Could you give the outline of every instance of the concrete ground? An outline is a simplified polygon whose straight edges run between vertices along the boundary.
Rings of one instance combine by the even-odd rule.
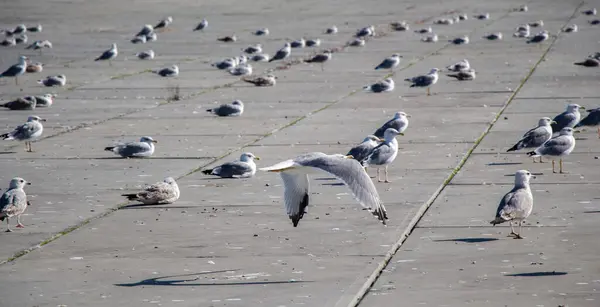
[[[2,142],[0,150],[0,181],[5,189],[11,177],[20,176],[34,183],[26,189],[32,204],[22,219],[27,228],[0,234],[0,306],[526,306],[598,306],[600,281],[598,230],[598,140],[593,128],[578,133],[576,150],[564,160],[568,174],[552,174],[550,163],[534,165],[524,153],[505,153],[541,116],[555,116],[570,102],[597,108],[598,69],[571,65],[598,49],[598,28],[587,24],[593,17],[580,15],[582,8],[600,7],[600,1],[415,1],[265,1],[135,1],[24,1],[3,2],[0,27],[42,23],[45,31],[28,35],[30,40],[50,39],[55,47],[40,54],[20,46],[0,48],[0,68],[9,67],[21,53],[46,64],[43,73],[23,76],[18,87],[12,79],[0,79],[0,98],[3,102],[26,94],[58,93],[54,106],[33,111],[0,111],[0,131],[8,131],[32,114],[47,118],[43,139],[33,144],[34,153],[24,152],[22,143]],[[298,228],[293,228],[283,209],[283,187],[277,174],[259,173],[252,179],[224,180],[205,176],[197,170],[231,160],[248,150],[261,157],[258,166],[267,166],[306,152],[344,153],[401,109],[413,117],[405,136],[399,137],[400,155],[390,169],[391,184],[375,183],[391,218],[386,228],[361,209],[343,185],[326,175],[312,180],[312,204]],[[209,64],[238,54],[245,45],[260,43],[271,56],[287,41],[303,37],[323,39],[321,48],[293,49],[292,59],[299,60],[327,47],[338,50],[322,72],[319,65],[303,64],[253,63],[257,75],[272,69],[279,79],[276,88],[255,88]],[[535,205],[521,241],[507,238],[508,226],[489,226],[500,198],[511,188],[515,170],[528,169],[538,176],[532,183]],[[168,176],[176,177],[183,195],[176,204],[156,206],[125,206],[121,195]],[[423,89],[407,88],[402,79],[424,73],[433,67],[441,68],[467,57],[478,74],[473,82],[459,82],[442,75],[428,97]],[[119,159],[102,149],[117,141],[138,139],[146,134],[160,141],[151,159]],[[381,60],[396,52],[405,58],[393,75],[397,89],[385,94],[363,93],[360,88],[385,77],[389,72],[372,70]],[[460,13],[472,14],[490,12],[490,20],[469,20],[450,26],[433,26],[441,41],[424,44],[412,30],[430,25],[434,19]],[[553,37],[536,47],[511,36],[516,25],[541,19]],[[128,41],[143,25],[170,15],[175,19],[170,31],[159,33],[159,41],[135,46]],[[215,118],[204,110],[238,98],[247,104],[242,118]],[[357,28],[374,24],[378,32],[363,48],[342,48]],[[47,89],[36,84],[37,78],[64,73],[68,79],[67,87]],[[147,71],[177,63],[181,69],[180,77],[165,80]],[[115,41],[121,54],[112,64],[92,61]],[[408,20],[411,32],[392,32],[387,25],[396,20]],[[158,54],[154,61],[138,61],[132,54],[151,48]],[[470,45],[450,46],[446,40],[465,34],[471,37]],[[502,31],[503,41],[493,42],[480,39],[485,33]],[[203,16],[210,21],[205,33],[190,32]],[[239,39],[236,43],[218,43],[215,38],[235,33]],[[579,33],[563,34],[559,30],[572,22],[580,26]],[[254,38],[249,32],[268,26],[272,35]],[[337,35],[323,35],[324,29],[334,24],[341,29]],[[180,88],[182,100],[170,100],[174,86]],[[512,11],[525,3],[529,12]]]

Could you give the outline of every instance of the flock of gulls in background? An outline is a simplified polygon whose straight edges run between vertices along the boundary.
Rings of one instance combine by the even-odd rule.
[[[344,155],[340,154],[307,153],[260,170],[279,173],[284,183],[284,199],[286,211],[294,226],[298,225],[310,203],[309,174],[320,171],[331,174],[344,182],[361,205],[385,224],[388,217],[375,186],[367,170],[374,167],[378,182],[388,182],[388,167],[398,156],[398,142],[395,137],[404,134],[409,125],[409,115],[398,111],[392,118]],[[598,127],[600,123],[600,108],[591,110],[586,118],[582,119],[579,110],[584,108],[576,104],[568,104],[566,111],[551,119],[547,117],[539,119],[538,126],[530,130],[508,151],[529,150],[528,155],[535,158],[550,157],[556,173],[554,158],[559,160],[559,173],[563,172],[562,159],[570,154],[576,145],[572,129],[587,126]],[[293,48],[317,47],[321,45],[321,39],[303,39],[287,42],[271,56],[263,52],[261,44],[250,45],[242,49],[243,55],[224,59],[211,64],[217,69],[225,71],[259,87],[271,87],[276,85],[277,77],[273,74],[254,76],[251,62],[289,61]],[[516,171],[514,188],[502,198],[492,225],[509,222],[511,227],[511,236],[521,239],[520,230],[523,220],[529,216],[533,207],[533,199],[529,185],[531,173],[525,170]],[[9,218],[17,217],[17,227],[23,227],[20,217],[29,205],[23,188],[28,182],[18,177],[11,180],[9,188],[0,198],[0,220],[6,220],[10,232]],[[163,181],[152,185],[137,193],[122,195],[129,200],[149,204],[166,204],[176,202],[180,195],[179,187],[171,176]],[[254,176],[257,170],[255,161],[260,158],[246,151],[237,160],[204,170],[203,174],[225,178],[248,178]],[[31,143],[42,136],[44,119],[37,116],[29,116],[27,122],[0,136],[3,140],[15,140],[25,142],[26,151],[32,152]],[[140,140],[107,147],[104,149],[125,158],[140,158],[153,156],[157,141],[149,136],[143,136]],[[51,107],[57,95],[50,93],[42,96],[26,96],[0,105],[11,110],[33,110],[37,107]],[[143,44],[158,40],[158,33],[165,31],[173,22],[173,17],[167,17],[155,26],[146,25],[130,39],[132,44]],[[18,62],[0,74],[0,78],[14,78],[17,86],[19,75],[43,72],[43,64],[29,62],[25,56],[21,56]],[[539,44],[549,39],[549,32],[544,30],[532,35],[531,28],[541,28],[545,25],[541,19],[518,27],[512,37],[526,39],[527,44]],[[27,33],[42,33],[42,26],[27,27],[20,25],[11,30],[2,30],[6,37],[0,44],[5,47],[28,43]],[[466,58],[445,68],[447,76],[462,81],[474,80],[477,74]],[[427,95],[431,95],[430,89],[438,82],[440,69],[432,68],[427,74],[406,78],[409,86],[426,89]],[[243,101],[237,100],[229,104],[224,104],[206,111],[218,116],[242,116],[244,109]],[[364,47],[369,37],[376,36],[374,26],[368,26],[357,30],[353,38],[344,47]],[[363,91],[375,93],[392,92],[396,86],[391,76],[365,87]],[[326,63],[332,60],[333,53],[341,50],[326,50],[302,61],[317,64],[324,70]],[[375,70],[388,70],[392,72],[402,62],[401,54],[393,54],[376,66]],[[67,81],[65,74],[43,78],[37,82],[46,87],[64,87]],[[413,31],[422,35],[421,41],[434,44],[440,39],[431,26]],[[111,64],[119,55],[117,44],[113,44],[110,48],[97,57],[94,61],[105,61]],[[177,64],[152,71],[156,75],[167,78],[178,76],[180,72]],[[450,25],[468,20],[466,13],[451,17],[434,20],[433,25]],[[596,53],[574,64],[589,67],[599,67],[600,53]],[[25,48],[42,51],[46,48],[53,48],[49,40],[37,40]],[[140,60],[152,60],[157,56],[152,49],[134,54]],[[389,24],[393,31],[410,31],[410,25],[403,21]],[[459,45],[469,44],[470,39],[467,35],[449,39],[449,43]],[[503,33],[497,32],[484,35],[482,39],[498,41],[503,40]],[[210,27],[205,18],[191,30],[204,32]],[[268,28],[261,28],[251,33],[258,37],[267,36],[271,33]],[[238,41],[236,35],[217,38],[222,43]],[[335,35],[339,31],[335,25],[324,30],[325,35]],[[566,33],[578,32],[578,26],[573,24],[561,30]],[[478,20],[490,19],[489,13],[472,16]],[[592,16],[597,14],[596,8],[581,12],[585,15]],[[589,20],[590,25],[600,25],[600,19]],[[528,6],[522,6],[514,11],[528,12]],[[518,223],[520,232],[514,232],[513,222]],[[600,138],[600,126],[597,133]],[[381,169],[385,175],[381,178]]]

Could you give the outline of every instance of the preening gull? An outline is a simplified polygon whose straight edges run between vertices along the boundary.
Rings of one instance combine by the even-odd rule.
[[[395,84],[392,78],[387,78],[381,81],[380,81],[368,86],[365,86],[363,89],[368,92],[379,93],[386,92],[390,92],[394,90],[395,86]]]
[[[384,133],[388,128],[392,128],[396,130],[400,133],[404,133],[404,131],[408,128],[409,122],[408,117],[411,117],[404,112],[396,112],[393,118],[388,121],[375,131],[373,135],[380,138],[384,137]]]
[[[242,101],[240,100],[236,100],[229,104],[223,104],[215,108],[205,110],[208,112],[215,114],[219,116],[241,116],[243,113],[244,109],[244,105]]]
[[[208,21],[206,19],[202,19],[202,21],[195,27],[193,31],[203,31],[208,25]]]
[[[253,69],[251,65],[249,64],[242,64],[235,67],[233,67],[229,69],[229,73],[232,75],[237,76],[244,76],[251,75],[253,71]]]
[[[304,38],[299,39],[301,40],[296,40],[291,42],[290,44],[291,48],[304,48],[306,46],[306,42]]]
[[[168,17],[160,21],[159,22],[155,27],[154,25],[154,29],[162,29],[166,28],[173,22],[173,18],[170,16],[168,16]]]
[[[391,71],[400,64],[401,58],[403,57],[396,53],[392,55],[392,56],[385,59],[377,66],[376,65],[375,70],[382,69],[390,69],[390,71]]]
[[[36,81],[39,83],[47,87],[56,87],[56,86],[60,87],[65,86],[66,82],[66,76],[64,75],[59,75],[55,76],[49,76],[44,79]]]
[[[138,59],[145,60],[154,59],[155,55],[155,52],[152,50],[146,50],[148,51],[143,51],[135,54],[135,55]]]
[[[574,63],[574,65],[577,65],[587,67],[596,67],[600,66],[600,61],[594,58],[588,58],[583,61]]]
[[[503,36],[504,35],[500,32],[494,32],[496,33],[491,33],[484,36],[482,37],[485,39],[494,41],[495,40],[502,40]]]
[[[552,138],[552,131],[551,124],[554,122],[548,117],[542,117],[538,122],[538,126],[526,132],[520,140],[506,152],[510,152],[528,148],[537,148],[544,144],[547,141]],[[542,163],[542,157],[540,157],[540,163]],[[535,164],[535,158],[534,161]]]
[[[428,74],[405,79],[405,81],[407,81],[411,83],[410,87],[427,87],[427,95],[430,96],[430,87],[435,84],[437,83],[439,77],[438,75],[439,69],[435,68],[432,68]]]
[[[318,171],[323,171],[333,175],[346,184],[360,204],[379,219],[385,226],[387,218],[386,210],[381,201],[374,184],[358,161],[342,155],[329,155],[318,152],[314,152],[299,156],[295,158],[278,163],[272,166],[259,169],[263,171],[274,172],[279,172],[284,184],[284,194],[286,211],[294,226],[297,227],[310,203],[310,193],[309,174]]]
[[[173,65],[170,67],[164,68],[157,70],[153,70],[152,72],[162,77],[174,77],[179,75],[179,69],[177,65]]]
[[[18,85],[18,77],[24,74],[26,70],[27,65],[26,61],[28,57],[22,56],[19,57],[19,61],[18,63],[11,66],[6,70],[2,73],[0,74],[0,78],[7,77],[14,77],[15,79],[15,84]]]
[[[325,30],[325,34],[334,34],[338,33],[338,28],[334,25],[330,27]]]
[[[355,37],[359,37],[374,36],[375,34],[375,27],[372,25],[370,25],[370,26],[362,28],[356,31],[355,36]]]
[[[26,97],[21,97],[11,101],[1,104],[0,105],[2,107],[9,108],[7,109],[14,110],[32,110],[36,108],[37,99],[33,96],[24,96]]]
[[[532,176],[530,172],[526,170],[518,170],[515,175],[515,184],[512,190],[506,194],[502,198],[498,207],[495,219],[489,223],[493,225],[499,224],[509,221],[511,232],[508,237],[514,237],[514,239],[524,239],[521,235],[522,222],[531,214],[533,206],[533,198],[529,184],[530,179]],[[515,233],[513,226],[513,221],[518,222],[519,228],[519,232]]]
[[[117,45],[118,44],[113,43],[110,49],[103,52],[100,56],[95,59],[95,61],[108,60],[110,65],[112,65],[112,59],[116,58],[118,54]]]
[[[549,34],[547,30],[544,30],[532,37],[526,42],[529,43],[540,43],[548,39],[549,38]]]
[[[254,160],[260,160],[260,158],[251,153],[247,152],[242,154],[238,160],[230,162],[225,163],[212,169],[206,169],[201,172],[207,175],[213,175],[218,176],[222,178],[249,178],[254,176],[256,172],[256,165]]]
[[[578,123],[574,128],[578,128],[587,126],[590,127],[598,127],[597,130],[598,137],[600,138],[600,108],[595,108],[597,109],[593,109],[586,111],[590,113]]]
[[[46,119],[43,119],[38,116],[29,116],[27,122],[23,124],[18,126],[11,132],[0,135],[3,140],[10,140],[25,141],[25,150],[28,152],[32,152],[31,142],[37,140],[42,135],[43,131],[43,125],[40,123],[46,121]]]
[[[54,98],[58,95],[49,93],[43,95],[35,96],[36,102],[36,107],[50,107],[54,102]]]
[[[126,197],[128,201],[138,201],[146,205],[163,204],[169,204],[173,203],[179,199],[180,195],[180,191],[175,179],[171,177],[166,177],[162,182],[158,182],[149,186],[145,188],[141,191],[136,193],[126,194],[122,194],[122,196]]]
[[[321,45],[321,40],[319,39],[307,39],[306,42],[306,47],[317,47]]]
[[[465,69],[453,74],[447,74],[447,76],[455,78],[460,81],[467,81],[474,80],[476,77],[476,73],[474,69],[470,68],[471,69]]]
[[[268,76],[261,76],[254,78],[243,78],[242,80],[246,82],[254,84],[256,86],[262,87],[275,86],[277,77],[271,74],[266,75]]]
[[[406,31],[410,29],[410,28],[407,22],[405,21],[402,21],[398,22],[392,22],[390,25],[393,30],[398,31]]]
[[[324,63],[328,61],[332,58],[332,54],[330,50],[325,50],[323,53],[319,54],[316,55],[304,61],[307,63],[317,63],[321,64],[321,68],[323,72],[324,68]]]
[[[6,192],[4,192],[0,198],[0,221],[4,221],[6,218],[7,228],[6,232],[11,232],[9,218],[16,216],[17,218],[17,228],[24,228],[24,226],[21,222],[20,218],[27,208],[30,203],[27,201],[27,197],[24,189],[25,185],[30,185],[30,183],[19,177],[15,177],[10,181],[9,188]]]
[[[381,182],[380,176],[379,176],[381,168],[384,168],[385,178],[385,183],[390,182],[388,178],[388,167],[395,159],[398,153],[398,143],[395,136],[404,135],[397,130],[393,128],[387,128],[384,133],[384,139],[382,143],[375,147],[361,163],[365,168],[372,167],[377,168],[377,178],[378,182]]]
[[[218,41],[225,42],[236,42],[237,40],[237,38],[235,34],[234,35],[228,36],[217,38]]]
[[[289,42],[286,42],[284,46],[284,47],[277,51],[273,58],[272,58],[268,61],[270,62],[278,60],[282,60],[285,59],[289,57],[291,53],[291,46]]]
[[[155,146],[154,144],[158,142],[151,137],[147,136],[142,136],[139,142],[135,142],[121,143],[114,146],[106,147],[104,151],[110,151],[125,158],[141,158],[148,157],[152,156],[155,150]]]
[[[350,41],[345,45],[349,46],[356,47],[361,47],[365,45],[366,41],[361,37],[357,38],[356,38]]]
[[[256,45],[251,45],[243,49],[242,51],[248,54],[255,54],[260,53],[262,52],[262,48],[261,44],[254,44]]]
[[[253,34],[257,36],[265,36],[269,35],[270,32],[268,28],[262,28],[257,30],[252,33]]]
[[[458,72],[462,70],[465,70],[470,69],[470,64],[468,60],[466,59],[464,59],[462,60],[446,67],[449,71]]]
[[[552,138],[546,142],[541,146],[535,150],[527,154],[533,157],[542,156],[559,157],[559,169],[560,173],[563,173],[562,158],[568,155],[572,152],[575,147],[575,139],[573,136],[573,128],[569,127],[564,127],[560,132],[558,136]],[[555,168],[555,162],[553,158],[552,163],[553,173],[556,173]]]
[[[350,149],[346,156],[350,156],[358,162],[362,161],[368,157],[372,150],[382,142],[385,141],[382,139],[374,135],[368,135],[362,142],[356,146]]]
[[[579,110],[585,108],[577,104],[567,104],[566,111],[560,114],[553,118],[554,124],[552,124],[552,130],[555,134],[561,131],[565,127],[569,127],[573,128],[580,121],[581,117]]]

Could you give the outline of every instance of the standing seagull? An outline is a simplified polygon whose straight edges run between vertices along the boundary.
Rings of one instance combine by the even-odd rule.
[[[386,92],[390,92],[394,90],[395,86],[395,84],[392,78],[387,78],[385,79],[368,86],[365,86],[363,89],[368,92],[379,93]]]
[[[562,157],[569,155],[575,147],[575,139],[573,136],[573,128],[566,127],[561,130],[559,135],[551,139],[546,142],[541,146],[535,150],[527,154],[533,157],[542,156],[546,156],[559,157],[559,172],[563,173],[562,161]],[[553,173],[556,173],[555,168],[555,162],[553,158],[552,165]]]
[[[168,17],[160,21],[159,22],[155,27],[154,25],[154,29],[164,29],[168,27],[173,21],[173,18],[170,16],[168,16]]]
[[[290,56],[291,52],[291,44],[288,42],[286,42],[284,47],[277,51],[277,53],[268,61],[270,62],[278,60],[282,60],[287,58]]]
[[[152,156],[155,150],[155,146],[154,144],[158,142],[149,136],[145,136],[140,138],[140,142],[135,142],[121,143],[114,146],[106,147],[104,151],[110,151],[121,156],[125,158],[141,158],[148,157]]]
[[[146,205],[163,204],[170,204],[178,200],[180,196],[180,191],[175,179],[171,177],[167,177],[161,182],[156,183],[151,185],[147,187],[142,191],[136,193],[128,194],[121,194],[125,197],[130,201],[138,201]]]
[[[531,214],[533,206],[533,199],[529,183],[532,174],[526,170],[518,170],[515,175],[515,184],[512,190],[503,197],[498,207],[495,219],[489,223],[493,225],[500,224],[508,221],[510,224],[511,232],[508,237],[514,237],[514,239],[524,239],[521,235],[521,229],[523,221]],[[519,228],[519,232],[515,233],[513,226],[513,221],[518,222]]]
[[[402,57],[397,53],[383,60],[379,65],[375,67],[375,70],[382,69],[390,69],[390,71],[394,71],[392,70],[399,65]]]
[[[229,104],[223,104],[215,108],[205,110],[207,111],[207,112],[215,114],[219,116],[228,116],[233,117],[242,115],[244,110],[244,105],[242,101],[240,100],[236,100]]]
[[[600,108],[598,108],[594,109],[588,110],[589,114],[578,123],[574,128],[577,128],[587,126],[594,127],[598,127],[597,130],[598,137],[600,138]]]
[[[9,188],[0,198],[0,221],[4,221],[5,218],[7,223],[7,228],[6,232],[11,232],[9,219],[12,217],[17,216],[17,228],[24,228],[24,225],[21,223],[20,218],[29,204],[27,197],[23,189],[25,185],[29,185],[30,183],[21,178],[17,177],[10,180]]]
[[[320,63],[322,71],[324,70],[324,63],[328,61],[332,58],[332,54],[330,50],[325,50],[322,54],[318,54],[307,60],[305,60],[305,62],[310,63]]]
[[[157,74],[162,77],[173,77],[178,76],[179,72],[179,69],[177,65],[172,65],[174,66],[151,71],[156,74]]]
[[[405,79],[405,81],[411,82],[410,88],[411,87],[427,87],[427,95],[430,96],[430,87],[438,82],[438,75],[439,69],[435,68],[434,68],[427,74]]]
[[[358,145],[350,149],[346,156],[350,156],[358,162],[362,161],[367,158],[371,151],[381,143],[384,140],[374,135],[369,135]]]
[[[379,174],[380,174],[380,169],[384,167],[385,178],[385,182],[388,183],[390,182],[388,178],[388,167],[395,159],[398,153],[398,143],[396,139],[396,135],[404,135],[397,130],[392,128],[388,128],[384,134],[384,141],[372,150],[370,154],[360,163],[366,168],[371,166],[377,168],[377,178],[378,182],[381,182]]]
[[[203,31],[208,25],[208,21],[206,19],[202,19],[202,21],[195,27],[193,31]]]
[[[552,130],[554,134],[556,134],[566,127],[570,127],[573,128],[579,122],[581,118],[581,113],[580,115],[579,109],[586,109],[578,104],[568,104],[566,110],[566,111],[554,117],[553,121],[556,122],[552,126]]]
[[[96,61],[107,60],[109,61],[109,65],[112,66],[112,60],[117,57],[118,53],[117,46],[115,43],[113,43],[110,49],[103,52],[99,57],[94,60]]]
[[[19,56],[19,61],[18,63],[11,66],[6,70],[2,73],[0,74],[0,78],[5,77],[15,77],[15,85],[18,85],[18,78],[19,76],[24,74],[26,70],[27,65],[26,63],[27,57],[23,56]]]
[[[4,134],[0,136],[4,140],[10,140],[25,141],[25,148],[27,152],[32,152],[31,142],[38,139],[42,135],[43,131],[43,125],[40,123],[47,120],[41,118],[37,116],[29,116],[26,123],[18,126],[12,131]]]
[[[388,121],[383,125],[375,131],[373,135],[380,138],[384,137],[384,134],[387,129],[390,128],[396,129],[401,135],[407,129],[409,124],[408,115],[404,112],[396,112],[393,118]]]
[[[297,227],[299,222],[306,212],[306,209],[310,202],[310,193],[309,174],[316,172],[318,170],[326,172],[333,175],[346,184],[360,204],[376,217],[385,225],[388,218],[385,208],[382,203],[374,184],[367,174],[358,162],[351,158],[340,155],[329,155],[318,152],[314,152],[299,156],[295,158],[278,163],[272,166],[259,169],[263,171],[274,172],[279,172],[284,184],[284,195],[286,211],[294,226]]]
[[[553,122],[550,118],[544,117],[539,120],[537,127],[532,129],[525,133],[521,139],[513,146],[506,152],[510,152],[527,148],[537,148],[544,144],[547,141],[552,138],[552,130],[551,125]],[[543,163],[541,156],[540,158],[540,163]],[[535,163],[535,159],[532,161]]]
[[[47,79],[38,80],[37,82],[47,87],[53,87],[58,86],[60,87],[65,86],[66,82],[66,76],[64,75],[59,75],[55,76],[49,76],[45,78]]]
[[[238,160],[230,162],[225,163],[212,169],[203,170],[202,173],[209,175],[213,175],[218,176],[222,178],[249,178],[254,176],[256,172],[256,165],[254,160],[260,160],[260,158],[251,153],[247,152],[242,154]]]

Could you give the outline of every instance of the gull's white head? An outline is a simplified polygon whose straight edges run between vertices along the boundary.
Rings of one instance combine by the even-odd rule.
[[[520,170],[515,173],[515,185],[521,186],[524,185],[528,185],[532,175],[529,171],[525,170]]]
[[[24,179],[19,177],[12,178],[9,184],[9,189],[23,189],[25,185],[30,185],[30,183],[25,180]]]
[[[166,177],[163,181],[163,182],[173,186],[177,186],[177,184],[174,178],[172,177]]]
[[[389,142],[390,141],[394,139],[397,135],[404,135],[397,130],[393,128],[388,128],[384,133],[384,139]]]
[[[234,101],[230,104],[243,108],[244,105],[242,101],[240,100],[236,100]]]
[[[34,116],[29,116],[27,121],[30,122],[36,121],[39,122],[43,122],[41,121],[45,122],[46,120],[47,119],[43,119],[38,116],[32,115]]]
[[[400,54],[396,53],[392,55],[392,58],[402,58],[402,56]]]
[[[405,118],[409,116],[404,112],[400,111],[401,112],[396,112],[394,116],[394,119]]]
[[[572,136],[574,131],[573,128],[569,127],[565,127],[560,130],[559,135],[565,135]]]
[[[253,154],[254,153],[247,152],[246,153],[242,153],[240,157],[240,161],[247,162],[255,160],[259,160],[261,159]]]
[[[166,19],[167,22],[172,23],[173,19],[172,16],[168,16]]]
[[[376,136],[372,135],[368,135],[363,141],[364,142],[368,142],[366,141],[378,143],[383,141],[382,139]]]
[[[577,104],[571,104],[567,105],[567,112],[571,112],[570,113],[579,111],[579,109],[585,109],[585,108]]]
[[[553,122],[551,118],[547,117],[543,117],[539,119],[538,126],[550,126]]]
[[[177,65],[173,65],[171,68],[175,73],[179,73],[179,69]]]
[[[118,49],[117,48],[117,44],[115,43],[114,43],[111,45],[111,49],[114,50]]]
[[[19,59],[20,64],[23,64],[29,59],[25,56],[20,56]]]
[[[147,136],[143,136],[142,138],[141,136],[140,142],[145,143],[151,144],[155,143],[159,143],[151,137]]]
[[[429,73],[431,75],[436,74],[441,70],[437,68],[436,68],[432,68]]]

